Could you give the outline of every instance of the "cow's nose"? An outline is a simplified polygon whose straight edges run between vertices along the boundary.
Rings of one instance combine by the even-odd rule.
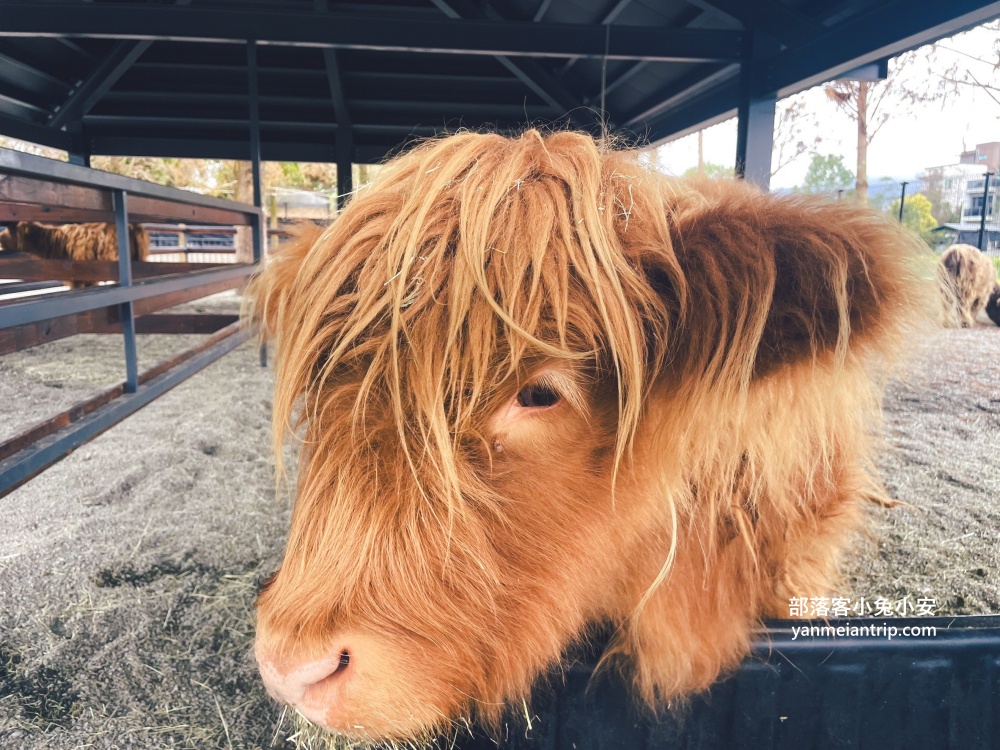
[[[325,657],[310,661],[294,661],[269,653],[258,644],[256,655],[261,676],[267,690],[276,699],[295,708],[306,718],[313,723],[330,728],[330,718],[341,701],[346,684],[350,681],[356,668],[356,656],[349,647],[332,648]]]

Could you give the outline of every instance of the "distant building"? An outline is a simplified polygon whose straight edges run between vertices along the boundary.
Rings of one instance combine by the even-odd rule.
[[[983,174],[983,167],[963,163],[961,164],[940,166],[927,168],[920,177],[923,184],[921,190],[936,203],[939,215],[935,217],[940,221],[959,220],[966,201],[966,185],[970,180],[981,179]]]
[[[281,223],[292,222],[296,220],[310,219],[316,221],[325,221],[330,219],[336,214],[336,196],[332,194],[295,189],[278,187],[273,189],[270,199],[270,207],[274,217]]]
[[[938,197],[942,212],[947,212],[954,217],[954,221],[944,221],[937,231],[955,233],[954,242],[978,246],[985,204],[984,250],[992,254],[1000,254],[1000,157],[1000,142],[978,144],[974,149],[961,153],[960,164],[930,168],[926,172],[925,183],[929,182]],[[985,193],[986,172],[991,172],[988,197]]]
[[[977,144],[973,150],[963,152],[960,156],[960,163],[964,165],[975,165],[995,174],[1000,170],[1000,142],[991,142],[983,144]]]

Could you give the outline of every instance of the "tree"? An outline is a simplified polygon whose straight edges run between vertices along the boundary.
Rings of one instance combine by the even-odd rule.
[[[684,177],[690,177],[698,174],[702,174],[710,179],[729,178],[735,175],[734,167],[708,162],[698,166],[692,167],[686,170],[682,175]]]
[[[1000,116],[1000,20],[995,20],[964,34],[960,34],[937,45],[940,49],[953,53],[958,57],[940,78],[939,88],[947,97],[963,88],[973,88],[983,91],[996,105]],[[982,31],[993,35],[993,39],[991,59],[977,56],[962,50],[963,39],[966,35],[976,33]]]
[[[809,193],[833,193],[839,190],[849,189],[854,182],[855,176],[843,163],[843,157],[839,155],[825,155],[815,154],[812,158],[804,179],[801,191]]]
[[[902,223],[917,233],[929,246],[934,247],[936,243],[932,232],[938,225],[932,214],[932,203],[925,195],[919,193],[906,197],[903,212]],[[889,207],[889,213],[894,216],[899,216],[900,199],[896,198]]]
[[[854,80],[837,80],[826,85],[825,90],[828,97],[840,111],[852,119],[857,126],[856,195],[863,200],[867,200],[868,184],[867,154],[871,142],[889,119],[909,115],[916,104],[943,100],[948,94],[943,88],[928,86],[927,82],[938,66],[935,45],[929,45],[900,55],[890,61],[888,76],[884,81]]]
[[[809,109],[803,96],[796,95],[777,102],[773,138],[771,177],[775,175],[786,166],[807,153],[815,154],[817,148],[822,141],[822,137],[817,135],[810,138],[805,135],[808,126],[814,126],[814,113]]]

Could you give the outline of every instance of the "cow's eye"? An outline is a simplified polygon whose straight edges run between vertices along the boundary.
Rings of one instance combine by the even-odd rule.
[[[519,406],[529,408],[550,407],[555,405],[560,399],[559,395],[555,390],[548,386],[540,384],[534,384],[522,388],[517,395],[517,402]]]

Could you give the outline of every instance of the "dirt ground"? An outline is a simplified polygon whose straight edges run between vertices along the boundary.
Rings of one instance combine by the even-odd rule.
[[[0,501],[0,748],[290,748],[291,720],[265,696],[252,663],[253,600],[257,581],[277,566],[288,520],[287,503],[275,498],[269,423],[272,371],[260,369],[254,347],[246,344]],[[874,536],[850,561],[850,590],[857,597],[931,596],[939,600],[939,613],[974,614],[1000,611],[1000,328],[985,324],[976,329],[940,331],[927,348],[934,354],[890,388],[885,407],[889,445],[881,465],[888,487],[906,506],[872,513]],[[80,336],[0,359],[0,439],[122,378],[121,339],[114,336]],[[199,338],[147,337],[139,339],[143,367]],[[235,307],[235,299],[224,297],[200,305],[213,313]]]
[[[851,599],[922,597],[936,600],[936,614],[1000,614],[1000,330],[981,314],[978,328],[941,330],[928,342],[903,380],[891,383],[884,402],[887,448],[880,460],[881,473],[890,495],[906,505],[872,512],[872,540],[862,544],[848,566]]]

